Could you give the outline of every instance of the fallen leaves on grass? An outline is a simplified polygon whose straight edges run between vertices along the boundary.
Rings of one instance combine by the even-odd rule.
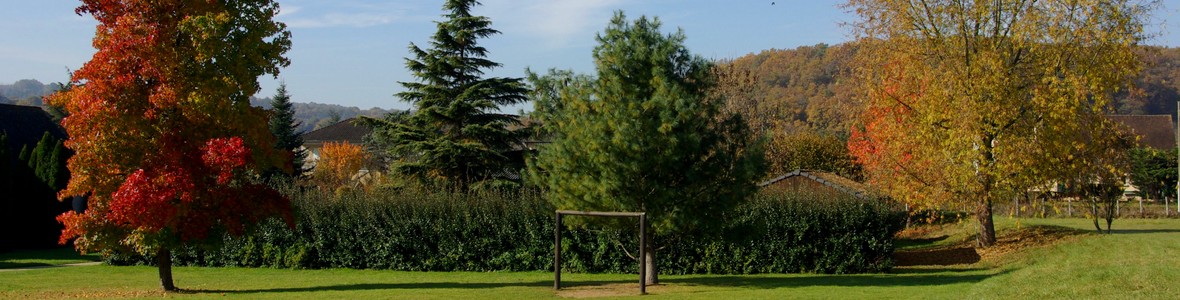
[[[933,266],[966,265],[982,262],[993,264],[1002,264],[1016,259],[1020,254],[1036,248],[1047,247],[1088,233],[1084,231],[1056,226],[1029,226],[1002,232],[998,235],[996,244],[991,247],[979,248],[973,238],[954,244],[922,249],[899,251],[894,254],[895,266]],[[905,232],[904,238],[917,240],[926,239],[931,235],[938,233],[938,229],[927,228],[923,229],[919,228]]]

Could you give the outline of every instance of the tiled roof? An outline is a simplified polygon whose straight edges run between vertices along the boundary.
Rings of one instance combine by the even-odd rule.
[[[1125,125],[1133,133],[1140,136],[1139,143],[1144,146],[1165,150],[1171,149],[1176,147],[1176,138],[1171,115],[1111,115],[1107,118]]]
[[[57,124],[53,122],[49,114],[39,107],[14,105],[0,104],[0,132],[6,132],[8,139],[8,143],[11,153],[18,153],[23,145],[27,145],[31,150],[46,132],[50,132],[51,135],[59,139],[63,139],[67,136],[65,131]]]
[[[364,136],[370,133],[371,129],[363,125],[359,118],[351,118],[307,133],[302,136],[305,143],[346,142],[353,144],[362,144]]]
[[[880,196],[873,192],[870,187],[862,183],[831,173],[820,171],[806,170],[798,169],[784,175],[766,181],[759,184],[759,187],[765,187],[786,179],[794,177],[800,177],[807,178],[862,199],[878,198]]]

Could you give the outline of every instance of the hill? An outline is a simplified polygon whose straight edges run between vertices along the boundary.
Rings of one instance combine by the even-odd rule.
[[[854,42],[835,45],[820,44],[789,49],[771,49],[721,62],[721,68],[732,68],[732,72],[749,74],[753,80],[746,98],[729,102],[730,109],[742,112],[755,129],[793,131],[802,129],[839,134],[846,133],[859,113],[860,104],[852,91],[857,88],[851,77],[852,59],[859,48]],[[1166,114],[1176,116],[1177,101],[1180,97],[1180,48],[1145,46],[1139,49],[1146,68],[1133,80],[1134,87],[1117,95],[1112,108],[1115,114]]]
[[[359,116],[380,117],[397,110],[386,110],[375,107],[367,109],[361,109],[357,107],[311,102],[305,103],[295,102],[293,106],[295,110],[295,119],[301,123],[299,130],[306,132],[325,126],[330,125],[336,121],[343,120]],[[57,91],[60,87],[59,83],[44,84],[35,79],[23,79],[11,84],[0,84],[0,104],[12,104],[28,106],[43,106],[42,97]],[[250,103],[254,106],[270,109],[270,98],[256,98],[252,97]]]
[[[300,122],[299,131],[306,132],[333,124],[336,122],[359,116],[378,117],[382,117],[389,113],[395,112],[398,110],[387,110],[375,107],[363,110],[357,107],[351,106],[345,106],[334,104],[327,104],[312,102],[294,102],[293,105],[296,120]],[[267,109],[271,108],[270,104],[271,98],[251,98],[251,105]]]

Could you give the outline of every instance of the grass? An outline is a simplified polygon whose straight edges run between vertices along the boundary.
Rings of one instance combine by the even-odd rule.
[[[1115,220],[1116,233],[1112,235],[1083,233],[1047,246],[1029,248],[969,265],[897,268],[889,274],[833,275],[811,274],[717,275],[662,276],[663,285],[650,287],[648,298],[703,299],[832,298],[914,299],[1006,298],[1025,299],[1054,298],[1173,298],[1180,293],[1180,257],[1180,220],[1158,219]],[[183,267],[174,269],[175,282],[187,292],[166,295],[159,292],[156,270],[151,267],[86,266],[4,272],[0,274],[0,298],[125,298],[144,297],[273,299],[306,298],[450,299],[455,298],[526,299],[591,296],[635,297],[638,287],[636,274],[563,274],[563,291],[552,291],[552,272],[504,272],[480,273],[458,272],[405,272],[343,269],[305,270]],[[1070,228],[1092,231],[1092,223],[1083,219],[1024,219],[1019,222],[1006,218],[997,218],[1001,237],[1012,236],[1023,228]],[[973,225],[965,223],[945,227],[948,238],[926,243],[925,247],[937,247],[970,241],[970,234],[960,233],[962,229],[973,230]]]
[[[79,254],[71,248],[65,247],[45,250],[20,250],[8,252],[0,252],[0,269],[39,267],[99,261],[100,259],[96,254],[84,255]]]

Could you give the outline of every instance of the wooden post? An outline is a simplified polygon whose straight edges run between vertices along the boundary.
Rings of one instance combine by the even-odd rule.
[[[639,282],[641,295],[646,293],[646,282],[647,270],[646,253],[647,249],[646,230],[646,218],[645,214],[639,216],[640,248],[639,252],[640,268],[639,272],[640,274]]]
[[[555,275],[554,288],[555,290],[559,290],[561,288],[560,284],[561,272],[561,238],[562,216],[561,211],[556,213],[555,234],[554,259],[554,277]]]
[[[561,257],[560,255],[562,219],[565,214],[572,215],[606,217],[638,217],[640,221],[639,235],[640,233],[640,260],[640,268],[639,272],[640,276],[640,294],[646,294],[646,262],[645,258],[647,245],[646,236],[646,213],[642,212],[607,212],[585,211],[556,210],[555,233],[554,260],[554,289],[558,291],[561,287],[560,281]]]
[[[1140,217],[1143,217],[1144,215],[1143,198],[1144,197],[1140,197],[1139,199]]]

